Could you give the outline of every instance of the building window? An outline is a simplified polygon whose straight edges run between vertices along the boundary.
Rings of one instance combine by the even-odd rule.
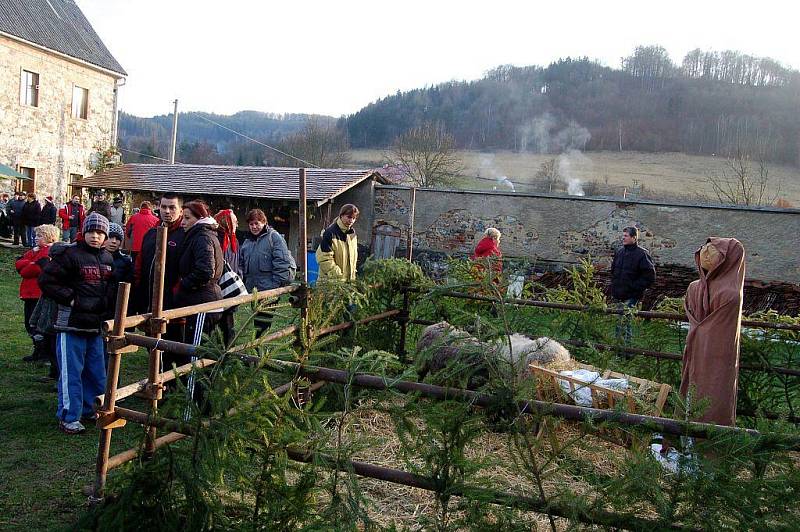
[[[38,107],[39,99],[39,74],[31,71],[23,70],[21,78],[20,99],[21,104]]]
[[[19,179],[18,190],[21,190],[25,192],[35,192],[35,169],[28,167],[22,167],[20,166],[18,171],[21,174],[29,178],[30,179]]]
[[[87,119],[88,113],[88,89],[82,88],[75,85],[73,89],[72,106],[72,118]]]

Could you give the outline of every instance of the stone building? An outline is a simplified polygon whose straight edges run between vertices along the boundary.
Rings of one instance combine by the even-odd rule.
[[[0,163],[7,164],[31,179],[18,182],[17,187],[44,196],[53,194],[57,201],[65,199],[70,193],[70,183],[77,182],[89,174],[89,159],[100,147],[104,149],[116,143],[117,90],[127,74],[107,49],[73,0],[3,0],[0,4]]]

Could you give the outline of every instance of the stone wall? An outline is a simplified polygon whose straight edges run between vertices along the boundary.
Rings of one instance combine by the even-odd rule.
[[[573,264],[590,255],[595,262],[608,262],[620,240],[622,228],[631,225],[637,226],[642,234],[640,244],[649,250],[657,264],[694,267],[694,251],[710,236],[728,236],[738,238],[747,250],[747,277],[767,281],[800,282],[800,211],[768,208],[721,207],[684,204],[662,204],[644,201],[621,201],[593,198],[487,192],[418,190],[416,194],[414,252],[431,252],[463,257],[471,252],[487,227],[496,227],[502,232],[501,249],[508,257],[525,257],[540,263]],[[387,223],[402,229],[401,247],[408,229],[410,205],[410,190],[401,187],[377,186],[372,225]]]
[[[62,201],[67,195],[70,174],[87,175],[89,158],[97,146],[108,147],[112,140],[114,105],[114,77],[99,71],[67,60],[0,35],[0,162],[14,166],[35,168],[35,192],[41,196],[51,195]],[[26,106],[20,103],[21,74],[23,69],[39,74],[39,107]],[[89,101],[87,120],[71,118],[72,93],[75,85],[88,89]]]

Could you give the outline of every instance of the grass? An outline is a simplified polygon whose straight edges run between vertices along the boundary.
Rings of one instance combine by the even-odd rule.
[[[99,430],[91,425],[83,435],[69,436],[58,431],[56,417],[56,394],[51,383],[38,382],[37,378],[47,374],[47,368],[22,361],[22,357],[31,353],[31,343],[23,324],[23,304],[18,298],[19,278],[13,264],[20,251],[0,248],[0,299],[5,302],[0,309],[0,336],[4,339],[0,359],[0,453],[0,530],[63,530],[71,527],[88,501],[81,490],[93,482]],[[144,351],[124,356],[121,383],[127,384],[143,377],[147,368]],[[136,445],[141,434],[135,425],[114,432],[112,454]],[[133,407],[136,399],[124,403]]]
[[[695,201],[714,197],[707,176],[722,171],[726,160],[721,157],[699,156],[677,153],[605,152],[577,153],[561,157],[560,171],[563,177],[579,179],[587,189],[595,186],[601,195],[608,193],[621,194],[626,187],[629,192],[640,190],[640,197],[652,199],[679,199]],[[535,177],[542,163],[555,155],[503,151],[491,153],[470,151],[460,151],[459,156],[465,168],[463,177],[458,180],[457,187],[473,189],[504,189],[495,182],[499,176],[507,176],[515,184],[517,192],[531,192],[542,189]],[[796,207],[800,205],[800,167],[769,164],[770,187],[780,184],[780,196]],[[384,150],[352,150],[351,163],[357,166],[379,166],[383,162]],[[565,181],[559,188],[565,188]]]
[[[87,505],[87,498],[82,490],[93,483],[99,432],[95,426],[87,426],[87,431],[80,435],[67,436],[58,430],[56,416],[56,395],[53,382],[43,383],[36,380],[47,373],[47,367],[21,361],[22,357],[31,353],[32,345],[23,325],[23,303],[18,297],[20,277],[13,266],[22,249],[0,248],[0,300],[7,302],[0,307],[0,338],[5,339],[0,354],[0,473],[0,530],[63,530],[71,528]],[[147,374],[147,351],[141,348],[138,352],[124,355],[119,382],[121,386],[143,379]],[[111,455],[139,445],[143,434],[140,425],[129,423],[125,428],[113,432]],[[139,410],[148,409],[141,400],[131,397],[122,402],[122,406]],[[279,312],[273,327],[285,326]],[[236,320],[240,322],[245,312],[239,312]]]

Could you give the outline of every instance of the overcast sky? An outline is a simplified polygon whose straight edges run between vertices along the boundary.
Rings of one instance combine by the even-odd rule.
[[[554,2],[486,0],[482,2],[426,0],[363,1],[159,0],[76,0],[88,19],[130,76],[121,92],[121,109],[140,116],[170,113],[172,99],[179,98],[181,111],[198,110],[226,114],[245,109],[279,113],[294,112],[340,115],[352,113],[374,100],[396,92],[453,80],[469,80],[481,77],[485,71],[500,64],[545,65],[563,56],[588,56],[614,68],[638,45],[661,44],[679,64],[687,51],[695,48],[720,50],[733,49],[759,56],[768,56],[800,69],[798,10],[794,2],[678,0],[662,1],[558,1]]]

